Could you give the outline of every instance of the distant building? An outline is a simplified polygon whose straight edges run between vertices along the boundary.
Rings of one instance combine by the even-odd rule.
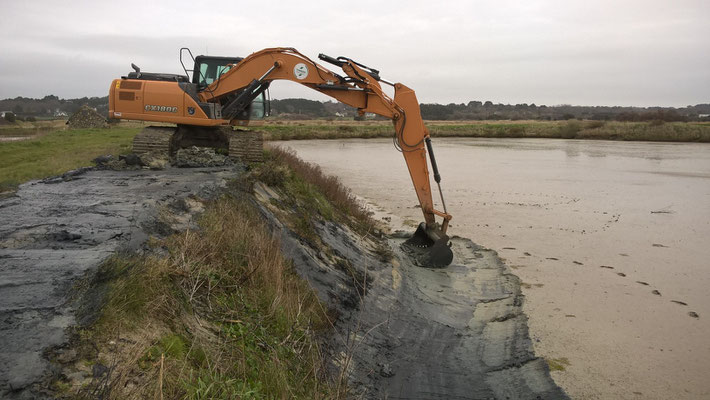
[[[0,118],[4,118],[6,114],[15,114],[11,111],[0,111]]]
[[[710,118],[710,114],[698,114],[698,118]]]

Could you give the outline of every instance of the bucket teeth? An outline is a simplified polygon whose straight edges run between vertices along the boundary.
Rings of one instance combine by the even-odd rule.
[[[448,236],[442,234],[436,230],[427,228],[425,223],[421,223],[412,237],[405,241],[403,247],[414,259],[416,264],[423,267],[434,268],[442,268],[448,266],[453,260],[453,253],[450,247]]]
[[[427,247],[431,246],[435,243],[436,239],[431,236],[427,231],[425,223],[420,223],[417,229],[413,235],[405,243],[410,246],[419,247]]]

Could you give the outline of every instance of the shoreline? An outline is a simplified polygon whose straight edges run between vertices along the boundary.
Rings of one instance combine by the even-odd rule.
[[[578,141],[574,146],[549,140],[544,146],[535,141],[482,141],[479,146],[466,146],[461,139],[437,142],[437,159],[444,174],[446,201],[453,216],[451,233],[473,238],[478,244],[496,250],[521,280],[526,301],[523,310],[529,318],[530,335],[537,355],[557,363],[551,375],[572,398],[592,399],[619,398],[697,398],[710,394],[710,387],[702,377],[710,349],[706,345],[708,303],[703,284],[710,278],[703,266],[708,254],[702,243],[708,225],[699,225],[710,210],[700,199],[708,192],[702,182],[710,177],[704,144],[663,145]],[[400,161],[384,140],[374,141],[287,143],[305,160],[316,163],[327,173],[339,176],[357,195],[392,212],[391,225],[401,224],[411,229],[422,217],[408,196],[412,190],[405,171],[398,169]]]

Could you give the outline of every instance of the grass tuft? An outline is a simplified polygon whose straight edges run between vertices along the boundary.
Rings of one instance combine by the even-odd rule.
[[[293,150],[280,147],[270,148],[268,158],[272,163],[267,162],[260,168],[272,171],[286,166],[293,174],[285,174],[283,179],[279,182],[279,186],[307,201],[310,198],[314,210],[327,219],[333,219],[333,211],[327,207],[330,203],[340,211],[352,217],[366,228],[372,228],[374,223],[371,217],[371,212],[366,209],[362,203],[358,201],[352,193],[336,176],[326,175],[318,165],[301,160]]]
[[[563,357],[562,358],[552,359],[546,359],[550,371],[564,371],[566,368],[566,366],[570,366],[571,364],[567,358]]]

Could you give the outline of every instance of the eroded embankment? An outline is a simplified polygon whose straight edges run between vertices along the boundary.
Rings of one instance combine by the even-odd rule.
[[[266,186],[257,186],[256,193],[265,215],[274,229],[281,234],[283,252],[294,261],[298,271],[316,290],[322,300],[337,310],[339,317],[328,349],[334,371],[347,377],[351,394],[361,398],[442,399],[566,398],[566,394],[552,382],[545,361],[534,356],[527,328],[527,319],[523,313],[519,279],[510,273],[495,252],[482,248],[463,238],[453,239],[454,263],[445,269],[417,268],[399,248],[404,239],[393,237],[386,240],[391,254],[382,251],[381,244],[354,232],[346,226],[326,221],[318,221],[314,226],[324,246],[308,245],[280,221],[279,194]]]
[[[281,190],[256,183],[254,200],[272,231],[280,237],[282,251],[329,309],[334,331],[326,335],[322,351],[336,386],[347,382],[349,396],[364,398],[546,398],[566,398],[550,379],[545,363],[533,355],[522,306],[519,281],[491,250],[482,249],[466,239],[454,238],[455,263],[442,271],[415,267],[399,249],[400,238],[383,239],[354,231],[345,224],[334,222],[286,199]],[[176,215],[195,213],[184,200],[194,194],[205,198],[216,192],[235,171],[230,169],[167,170],[163,171],[94,171],[54,185],[39,183],[22,186],[15,197],[0,202],[0,217],[7,222],[0,228],[1,296],[0,393],[6,398],[35,398],[52,395],[47,386],[50,376],[63,366],[51,366],[43,354],[48,347],[64,346],[57,358],[77,358],[76,351],[65,346],[66,328],[77,323],[69,289],[79,277],[93,274],[102,260],[120,249],[137,249],[152,233],[169,234],[174,228],[162,224],[161,212],[169,213],[173,222]],[[105,379],[105,370],[95,369],[76,373],[79,380]],[[294,221],[310,220],[314,237],[295,233]],[[88,290],[78,303],[90,305],[100,293]],[[162,360],[145,366],[162,376]],[[238,316],[228,324],[239,326]]]
[[[162,230],[160,214],[166,206],[177,204],[191,196],[210,196],[236,174],[232,168],[205,168],[188,170],[170,169],[163,171],[91,171],[78,175],[68,175],[63,179],[54,179],[22,185],[14,196],[0,201],[0,323],[0,397],[9,399],[42,398],[46,396],[47,382],[53,371],[44,354],[47,349],[64,344],[67,340],[66,329],[76,323],[74,304],[70,298],[72,285],[88,271],[94,270],[102,261],[119,250],[135,250],[144,243],[150,233]],[[188,203],[183,202],[183,213],[189,212]]]

